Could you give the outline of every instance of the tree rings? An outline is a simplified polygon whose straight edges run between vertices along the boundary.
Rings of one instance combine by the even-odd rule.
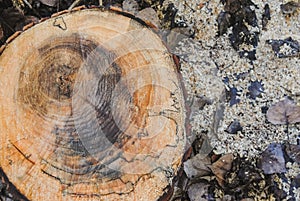
[[[0,129],[0,165],[10,181],[28,200],[156,200],[162,197],[172,183],[172,178],[176,176],[185,149],[185,115],[184,100],[180,82],[172,56],[157,35],[144,24],[124,14],[96,9],[88,9],[69,13],[53,17],[28,29],[8,44],[0,56],[0,110],[1,114]]]

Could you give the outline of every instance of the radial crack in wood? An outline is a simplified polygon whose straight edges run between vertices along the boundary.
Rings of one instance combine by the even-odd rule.
[[[55,16],[28,29],[8,44],[0,56],[0,110],[1,114],[0,129],[0,164],[9,181],[29,200],[69,200],[157,200],[163,196],[172,184],[172,178],[177,175],[185,149],[185,107],[181,85],[172,56],[154,31],[133,17],[119,13],[97,9],[88,9]]]

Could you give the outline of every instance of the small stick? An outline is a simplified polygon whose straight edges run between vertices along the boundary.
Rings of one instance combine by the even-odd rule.
[[[27,0],[23,0],[24,3],[31,9],[33,9],[31,5]]]
[[[70,11],[71,10],[82,1],[80,0],[75,0],[68,9]]]
[[[286,132],[288,140],[289,151],[290,150],[291,152],[290,142],[289,131],[288,133],[289,123],[288,118],[286,114],[286,113],[285,111],[286,125]]]

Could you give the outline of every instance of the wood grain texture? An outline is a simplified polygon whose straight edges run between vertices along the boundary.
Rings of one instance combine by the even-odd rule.
[[[6,46],[0,57],[0,111],[1,115],[0,128],[0,165],[10,182],[14,184],[19,191],[30,200],[131,200],[157,200],[167,191],[180,166],[185,147],[185,113],[182,89],[172,57],[158,36],[146,26],[131,18],[112,11],[102,11],[98,9],[89,9],[56,16],[28,29]]]

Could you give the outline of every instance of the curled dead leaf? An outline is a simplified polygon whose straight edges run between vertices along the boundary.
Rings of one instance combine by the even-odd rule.
[[[226,173],[230,171],[232,167],[232,163],[234,158],[233,155],[234,154],[226,154],[220,158],[214,163],[212,164],[211,169],[213,173],[216,177],[217,181],[219,184],[219,185],[224,186],[225,177]]]
[[[296,105],[295,102],[287,97],[284,100],[280,101],[274,105],[269,108],[266,115],[269,122],[270,122],[273,124],[292,124],[300,122],[300,106]]]
[[[188,178],[192,179],[193,178],[201,177],[202,176],[209,175],[211,171],[209,171],[211,170],[207,167],[211,165],[211,162],[209,157],[207,155],[206,157],[201,154],[197,154],[197,155],[190,159],[185,162],[184,163],[184,170]]]
[[[263,170],[264,173],[267,174],[282,173],[286,172],[285,162],[284,155],[281,144],[277,143],[271,143],[267,148],[262,154],[260,159],[258,163],[258,167]]]
[[[188,190],[188,195],[191,201],[204,201],[208,200],[208,192],[209,186],[208,184],[200,183],[196,183],[191,185]]]

